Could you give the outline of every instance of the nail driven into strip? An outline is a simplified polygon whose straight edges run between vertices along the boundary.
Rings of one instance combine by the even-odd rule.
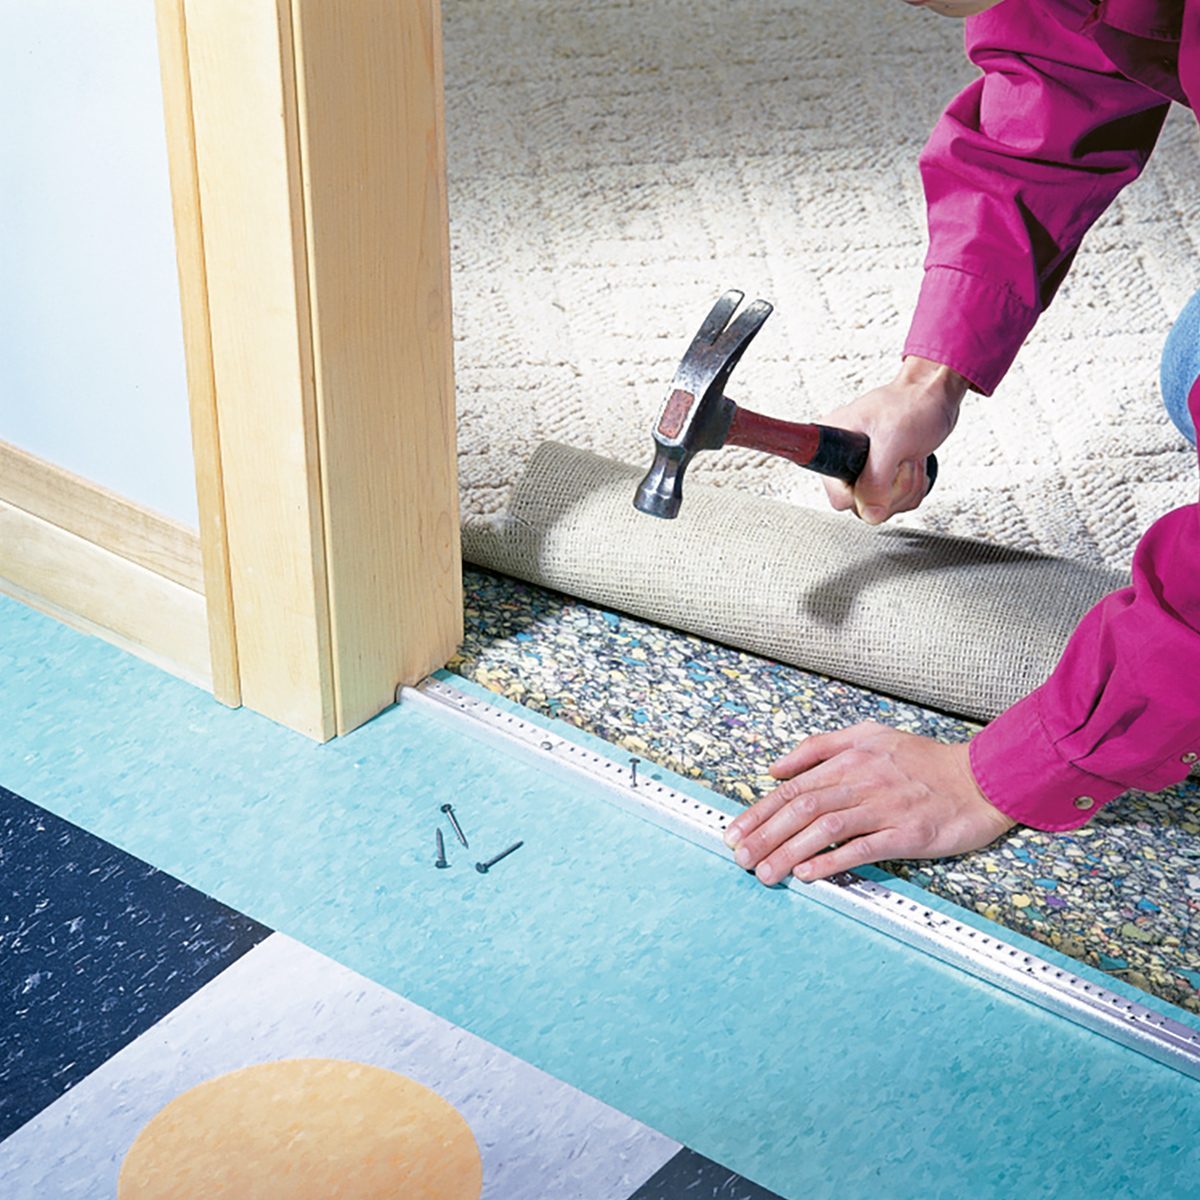
[[[446,803],[441,806],[441,810],[447,817],[453,828],[456,835],[464,848],[468,848],[468,841],[461,827],[450,803]]]
[[[523,846],[523,840],[518,842],[509,847],[486,862],[476,862],[476,870],[482,874],[486,874],[493,867],[502,860]]]
[[[448,868],[450,864],[446,858],[444,838],[440,827],[436,832],[437,858],[434,866],[440,869]]]

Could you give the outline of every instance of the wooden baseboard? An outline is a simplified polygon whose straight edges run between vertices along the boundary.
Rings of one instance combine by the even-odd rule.
[[[104,488],[0,440],[0,501],[21,509],[203,595],[204,587],[198,536],[194,530],[140,506]]]
[[[190,682],[211,690],[212,680],[207,617],[198,536],[190,530],[24,452],[0,442],[0,591],[83,631],[101,637]]]

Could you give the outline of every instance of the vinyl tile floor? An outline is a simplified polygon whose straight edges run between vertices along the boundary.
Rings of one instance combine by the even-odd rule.
[[[746,804],[771,789],[768,764],[805,735],[870,719],[947,741],[965,741],[979,727],[971,723],[577,601],[512,579],[469,568],[465,575],[466,637],[449,669],[529,708],[573,724]],[[886,869],[954,902],[1191,1011],[1200,1012],[1200,932],[1193,928],[1193,914],[1200,912],[1200,784],[1194,779],[1154,796],[1131,792],[1104,809],[1082,829],[1056,834],[1020,827],[985,849],[942,861],[881,863]]]

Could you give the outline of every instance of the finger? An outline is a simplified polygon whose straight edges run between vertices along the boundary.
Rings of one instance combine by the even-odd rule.
[[[899,854],[898,831],[890,828],[871,831],[797,864],[792,869],[792,875],[803,881],[822,879],[859,866],[895,857]]]
[[[909,482],[905,474],[905,462],[885,443],[873,442],[865,468],[854,485],[855,507],[860,517],[868,524],[880,524],[892,514],[894,499],[898,492],[906,492]]]
[[[834,730],[808,736],[789,752],[770,765],[769,770],[773,778],[788,779],[857,745],[864,735],[878,731],[880,727],[878,722],[866,721],[838,730]]]
[[[828,477],[822,477],[822,482],[830,504],[835,511],[847,511],[855,509],[854,494],[851,486],[839,479]]]
[[[898,491],[893,500],[892,509],[893,514],[915,510],[921,505],[929,491],[928,477],[924,461],[908,460],[905,465],[909,468],[906,476],[908,483],[902,490]]]
[[[898,464],[883,503],[865,506],[862,511],[862,517],[868,524],[880,524],[900,512],[907,511],[918,504],[922,494],[917,489],[916,479],[918,468],[914,460],[904,460]]]
[[[800,777],[786,781],[737,817],[724,831],[725,843],[736,850],[788,804],[803,794],[836,784],[841,773],[839,767],[830,767],[825,763],[819,763]]]
[[[747,869],[754,869],[760,880],[771,885],[784,877],[796,864],[809,858],[834,843],[867,832],[873,820],[857,802],[860,794],[854,787],[838,785],[798,797],[742,842],[735,856],[737,863]]]
[[[723,836],[727,845],[735,849],[739,846],[746,836],[781,809],[791,797],[781,793],[780,789],[776,789],[742,812],[726,827]]]
[[[775,801],[782,799],[783,803],[776,803],[770,813],[764,813],[761,820],[752,828],[742,831],[734,861],[750,869],[788,840],[829,811],[847,807],[855,802],[843,782],[826,780],[824,784],[799,794],[791,790],[789,784],[775,791],[770,798]]]

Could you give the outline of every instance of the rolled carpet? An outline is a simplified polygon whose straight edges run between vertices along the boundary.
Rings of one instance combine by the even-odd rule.
[[[536,450],[512,491],[507,512],[464,525],[464,556],[475,564],[568,593],[579,598],[920,704],[979,720],[988,721],[1046,678],[1078,620],[1099,598],[1129,581],[1120,571],[984,543],[908,529],[871,528],[850,517],[797,507],[732,489],[688,481],[680,516],[671,522],[647,516],[632,508],[633,495],[645,469],[547,441]]]

